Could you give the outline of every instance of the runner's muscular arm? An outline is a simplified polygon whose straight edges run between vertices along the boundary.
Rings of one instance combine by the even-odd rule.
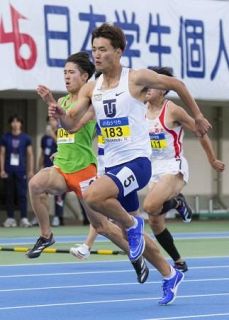
[[[200,139],[200,142],[208,158],[209,163],[210,163],[213,168],[214,169],[218,172],[223,172],[225,168],[225,164],[221,160],[217,159],[214,151],[213,146],[207,134],[205,134],[202,138],[198,138]]]
[[[77,132],[79,130],[88,122],[95,119],[95,114],[94,109],[92,105],[91,104],[88,110],[73,129],[69,130],[67,130],[71,133]]]
[[[43,85],[38,85],[37,89],[37,93],[42,99],[45,103],[49,105],[51,103],[56,103],[56,101],[52,93],[49,88]]]
[[[54,98],[52,93],[49,88],[43,85],[39,85],[37,89],[37,92],[45,103],[49,105],[49,104],[54,103],[54,104],[56,103],[55,98]],[[86,113],[76,126],[72,129],[68,131],[71,133],[76,132],[82,128],[87,122],[93,119],[94,119],[95,115],[92,106],[90,106],[90,107]],[[59,98],[57,104],[60,105],[61,103],[62,98]],[[50,134],[53,138],[54,139],[56,140],[56,135],[54,134]]]
[[[145,87],[146,87],[164,90],[171,90],[175,91],[184,103],[191,111],[195,120],[195,125],[197,136],[201,136],[205,134],[211,126],[207,119],[205,119],[198,106],[183,82],[179,80],[174,77],[170,77],[165,75],[159,74],[151,70],[145,69],[136,70],[131,72],[133,81],[135,85],[140,87],[140,92]]]
[[[70,131],[74,129],[78,124],[82,117],[85,115],[89,108],[91,104],[91,99],[92,93],[94,86],[94,82],[89,82],[84,85],[80,90],[80,91],[78,95],[78,99],[75,104],[75,106],[68,111],[66,112],[60,105],[56,104],[53,103],[49,104],[49,116],[57,119],[60,120],[61,126],[67,130],[68,131]]]
[[[225,167],[225,164],[221,161],[217,159],[213,146],[207,134],[206,133],[203,137],[199,137],[199,142],[200,140],[201,145],[207,156],[209,162],[213,169],[214,169],[219,172],[223,171]],[[171,116],[172,114],[173,121],[180,123],[182,126],[195,133],[195,122],[193,118],[182,108],[178,106],[173,103],[170,102],[171,112]]]

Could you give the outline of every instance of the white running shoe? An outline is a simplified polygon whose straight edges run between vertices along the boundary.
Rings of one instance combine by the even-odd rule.
[[[52,224],[50,224],[54,227],[56,227],[60,226],[60,220],[58,216],[54,216],[52,220]]]
[[[74,256],[81,260],[87,259],[90,255],[90,250],[88,246],[89,245],[83,244],[77,247],[74,247],[70,248],[70,253]]]
[[[29,222],[28,218],[24,217],[26,218],[22,218],[20,221],[20,227],[22,227],[26,228],[31,227],[31,223]]]
[[[3,226],[7,228],[12,227],[17,227],[17,223],[15,219],[13,218],[7,218],[3,224]]]
[[[39,224],[36,216],[30,221],[32,222],[30,222],[32,226],[38,226]]]

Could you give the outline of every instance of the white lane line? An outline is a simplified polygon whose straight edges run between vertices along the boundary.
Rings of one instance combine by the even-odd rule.
[[[125,263],[129,262],[127,256],[123,256],[123,259],[115,260],[95,260],[97,261],[92,260],[88,261],[81,261],[77,260],[70,262],[53,262],[33,263],[27,263],[21,264],[23,263],[17,264],[6,264],[0,265],[0,268],[8,267],[12,267],[12,268],[16,267],[27,266],[42,266],[63,265],[82,264],[93,264],[116,263]],[[229,258],[228,256],[197,256],[195,257],[185,257],[185,259],[190,260],[211,260],[223,259],[228,260]],[[213,265],[212,269],[214,267]]]
[[[91,301],[73,302],[57,303],[41,304],[27,305],[23,305],[4,307],[0,307],[0,311],[3,310],[26,309],[33,308],[42,308],[62,306],[80,305],[95,304],[115,303],[130,302],[143,301],[154,300],[158,300],[161,298],[159,297],[149,297],[141,298],[143,297],[139,298],[124,299],[106,300],[99,300]],[[194,298],[200,298],[204,297],[204,298],[208,297],[225,296],[229,296],[229,293],[220,293],[218,294],[188,295],[179,296],[177,299],[184,299],[189,298],[187,299]]]
[[[71,272],[62,272],[42,273],[36,273],[22,274],[4,275],[0,275],[0,278],[14,278],[33,277],[40,277],[49,276],[47,277],[54,276],[59,276],[78,275],[98,274],[102,274],[119,273],[124,273],[133,272],[133,269],[124,269],[122,270],[111,270],[91,271]],[[216,266],[205,266],[193,267],[189,267],[189,270],[196,270],[205,269],[203,270],[210,269],[222,269],[229,268],[229,265],[220,265]],[[155,269],[150,269],[150,272],[159,272]]]
[[[64,286],[56,286],[36,287],[24,287],[16,288],[4,289],[0,289],[0,293],[3,292],[8,292],[27,291],[50,290],[63,289],[85,288],[96,287],[118,286],[122,286],[135,285],[139,286],[139,282],[122,282],[116,283],[118,282],[114,283],[111,283],[87,284]],[[207,279],[202,279],[184,280],[183,283],[194,283],[211,282],[215,281],[216,282],[225,281],[229,281],[229,278],[205,278]],[[162,282],[160,281],[148,281],[143,285],[159,284]]]
[[[179,241],[180,240],[189,240],[216,239],[225,239],[229,238],[229,232],[227,231],[221,231],[219,232],[191,232],[187,233],[179,232],[174,232],[173,235],[174,239]],[[8,238],[4,237],[0,237],[0,244],[1,246],[10,245],[33,244],[35,240],[36,242],[36,237],[30,236],[26,237],[12,237]],[[78,235],[80,236],[72,235],[65,235],[67,236],[56,235],[55,238],[58,243],[70,243],[83,242],[86,237],[86,235]],[[98,242],[110,242],[110,240],[103,236],[98,236],[97,241]],[[154,239],[155,239],[151,231],[147,231],[148,234]]]
[[[204,318],[217,317],[215,316],[220,317],[224,317],[229,315],[229,313],[218,313],[214,314],[207,314],[203,315],[203,314],[198,315],[184,316],[180,316],[161,318],[157,318],[143,319],[146,320],[171,320],[188,319]],[[225,320],[225,319],[226,318],[222,319]]]
[[[129,262],[129,258],[128,260],[127,256],[123,256],[123,260],[98,260],[94,261],[92,260],[88,261],[75,259],[75,261],[70,262],[50,262],[34,263],[34,261],[30,263],[20,264],[10,264],[0,265],[0,268],[10,267],[13,268],[15,267],[16,268],[23,266],[28,267],[45,266],[55,266],[64,265],[66,266],[76,264],[82,264],[80,265],[86,264],[84,265],[91,264],[96,264],[115,263],[125,263]],[[70,254],[69,257],[72,257]]]
[[[24,291],[32,291],[47,290],[66,289],[84,288],[99,287],[117,286],[121,286],[136,285],[139,287],[139,283],[138,282],[134,282],[132,283],[110,283],[98,284],[80,285],[62,286],[43,287],[24,288],[8,289],[1,289],[0,292],[7,292]],[[161,282],[150,282],[146,284],[148,284],[155,283],[153,284],[159,283]]]
[[[49,276],[47,277],[54,276],[63,276],[76,275],[80,275],[99,274],[106,274],[117,273],[121,273],[134,272],[134,270],[130,269],[126,269],[128,270],[110,270],[92,271],[73,272],[68,272],[62,273],[64,272],[56,273],[57,272],[52,273],[48,273],[30,274],[23,274],[9,275],[3,276],[5,275],[1,275],[0,278],[14,278],[33,277],[40,277]]]

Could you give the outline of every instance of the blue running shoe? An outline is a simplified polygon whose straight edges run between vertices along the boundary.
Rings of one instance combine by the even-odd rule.
[[[127,236],[130,250],[129,257],[131,261],[135,261],[141,256],[143,252],[145,247],[144,232],[144,219],[140,217],[135,217],[135,218],[137,221],[137,226],[135,227],[133,227],[128,230],[127,231]]]
[[[183,194],[180,193],[175,199],[176,199],[178,203],[178,207],[176,209],[182,218],[185,223],[187,223],[191,222],[192,218],[192,210],[189,206]]]
[[[163,296],[161,300],[159,302],[160,305],[166,305],[170,304],[175,300],[177,291],[179,284],[183,281],[184,277],[184,275],[181,271],[177,270],[175,270],[176,272],[175,276],[172,278],[168,280],[164,279],[162,287],[163,289]]]

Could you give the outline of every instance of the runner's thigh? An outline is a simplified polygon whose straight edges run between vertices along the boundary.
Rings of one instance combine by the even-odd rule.
[[[184,183],[183,178],[181,174],[173,175],[167,174],[169,175],[164,175],[160,177],[159,181],[155,183],[154,182],[151,189],[150,187],[150,190],[148,194],[152,199],[158,199],[158,201],[162,204],[166,201],[178,195],[181,191],[184,186]]]
[[[65,181],[65,180],[61,174],[53,167],[49,167],[42,169],[31,179],[31,183],[35,185],[37,189],[41,192],[46,192],[52,194],[60,194],[67,191],[67,187]]]

